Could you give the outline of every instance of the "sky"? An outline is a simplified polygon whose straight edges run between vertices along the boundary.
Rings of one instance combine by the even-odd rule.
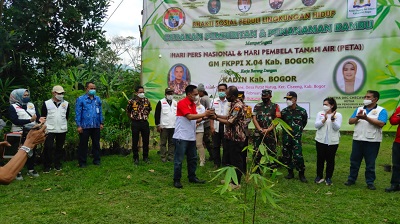
[[[104,30],[106,30],[106,34],[107,38],[115,36],[132,36],[136,38],[137,43],[138,45],[140,37],[139,30],[139,25],[141,25],[142,18],[141,13],[142,8],[143,0],[111,0],[110,6],[107,13],[108,17],[107,18],[111,16],[109,20],[104,26]],[[121,4],[118,8],[118,6],[121,2]],[[115,8],[116,10],[114,13]],[[112,16],[111,15],[114,12]]]

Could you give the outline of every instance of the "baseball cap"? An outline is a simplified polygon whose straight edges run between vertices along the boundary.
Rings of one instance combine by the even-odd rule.
[[[56,85],[55,87],[54,85],[52,92],[60,93],[64,93],[65,92],[62,86],[58,85]]]
[[[284,98],[290,99],[294,97],[296,97],[297,99],[297,94],[295,92],[291,91],[289,91]]]
[[[174,90],[170,88],[166,88],[165,90],[165,94],[171,92],[172,92],[173,94]]]
[[[262,90],[262,96],[271,95],[272,95],[272,90],[267,89],[263,89],[265,90]]]
[[[200,83],[197,87],[197,90],[200,91],[205,91],[205,89],[204,84]]]

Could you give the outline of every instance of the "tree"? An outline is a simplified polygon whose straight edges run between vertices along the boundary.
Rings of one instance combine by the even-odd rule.
[[[21,77],[32,77],[38,79],[42,79],[61,68],[65,67],[65,58],[69,55],[90,60],[95,57],[99,48],[103,48],[107,45],[101,25],[106,16],[106,12],[109,5],[109,0],[46,0],[42,1],[20,0],[5,0],[3,8],[3,17],[0,23],[0,31],[1,37],[6,36],[11,36],[16,38],[7,38],[8,42],[1,45],[0,54],[1,59],[0,66],[4,70],[0,72],[0,77],[7,77],[17,75]]]

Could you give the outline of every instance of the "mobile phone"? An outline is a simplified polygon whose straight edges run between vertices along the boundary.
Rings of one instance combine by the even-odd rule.
[[[22,138],[22,134],[20,133],[7,133],[9,134],[5,134],[5,140],[11,144],[11,146],[6,146],[4,147],[3,158],[11,158],[17,153],[21,143]]]

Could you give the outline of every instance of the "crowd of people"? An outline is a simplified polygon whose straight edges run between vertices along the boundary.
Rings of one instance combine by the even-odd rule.
[[[215,168],[223,166],[234,166],[239,181],[228,183],[232,189],[239,189],[242,175],[246,171],[247,151],[243,150],[249,143],[249,123],[253,121],[255,129],[253,139],[254,150],[253,159],[259,165],[262,156],[259,150],[261,144],[266,146],[268,155],[277,159],[277,154],[276,118],[282,119],[292,130],[282,132],[282,157],[279,158],[288,170],[285,179],[293,179],[297,170],[300,182],[308,182],[305,176],[305,166],[302,151],[302,134],[308,120],[307,111],[297,104],[298,94],[292,91],[288,92],[284,98],[287,105],[282,111],[278,104],[272,102],[272,91],[267,89],[261,91],[261,101],[252,108],[244,103],[245,95],[234,86],[217,85],[218,95],[211,100],[202,83],[198,86],[188,85],[185,90],[186,97],[177,102],[174,98],[174,89],[165,88],[165,97],[158,102],[154,112],[156,128],[160,135],[160,156],[162,162],[173,162],[173,187],[182,188],[182,164],[186,154],[189,182],[201,184],[206,182],[196,176],[197,163],[204,167],[206,160],[212,162]],[[44,150],[43,173],[49,173],[52,168],[57,172],[62,170],[61,162],[70,112],[69,104],[64,98],[65,91],[62,86],[54,86],[52,90],[52,98],[44,102],[41,109],[41,115],[30,99],[30,92],[26,89],[17,89],[11,92],[10,97],[9,117],[12,124],[12,132],[21,134],[21,143],[18,152],[5,166],[0,168],[0,183],[7,184],[14,179],[23,180],[21,170],[26,161],[28,175],[39,178],[39,174],[35,169],[35,146],[44,142]],[[355,110],[348,121],[354,128],[349,175],[345,185],[350,186],[355,184],[363,158],[366,164],[365,179],[368,189],[375,190],[375,163],[383,137],[382,130],[388,119],[387,110],[377,104],[380,96],[378,91],[370,90],[365,93],[363,105]],[[335,167],[335,158],[340,138],[340,130],[343,118],[337,110],[337,104],[334,98],[328,97],[322,101],[321,111],[317,113],[315,123],[316,132],[315,139],[317,158],[315,183],[320,184],[332,185],[332,179]],[[75,120],[79,134],[78,165],[84,169],[87,165],[88,146],[89,136],[92,142],[93,165],[100,165],[100,132],[103,128],[102,101],[96,94],[96,86],[92,81],[85,84],[86,93],[76,99]],[[135,89],[135,96],[129,101],[126,109],[127,115],[131,120],[133,161],[135,166],[139,165],[139,140],[141,136],[143,148],[142,157],[143,163],[149,163],[149,145],[150,129],[148,120],[152,109],[150,101],[145,95],[144,88],[140,86]],[[385,189],[387,192],[400,191],[400,127],[398,127],[392,150],[393,173],[390,187]],[[400,106],[389,119],[391,125],[398,125],[400,121]],[[280,165],[272,160],[266,167],[275,168]],[[0,142],[0,146],[9,146],[8,141]],[[207,149],[209,157],[205,158]],[[259,168],[255,172],[262,172]]]

